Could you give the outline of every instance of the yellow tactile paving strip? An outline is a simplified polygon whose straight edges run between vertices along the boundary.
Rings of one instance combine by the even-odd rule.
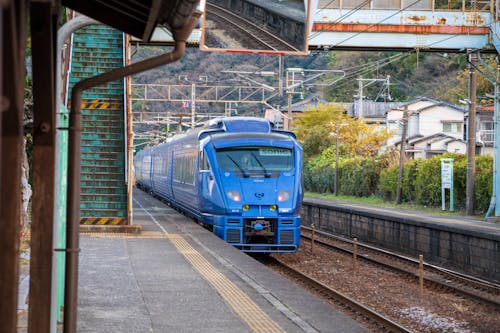
[[[236,314],[246,323],[253,332],[286,332],[275,322],[256,304],[242,291],[225,276],[220,272],[211,264],[180,235],[168,234],[167,237],[177,249],[192,265],[195,270],[205,279],[209,282],[212,286],[231,307]]]
[[[93,238],[121,238],[144,239],[168,238],[167,235],[161,232],[153,231],[143,231],[139,234],[129,233],[97,232],[81,232],[80,235]]]

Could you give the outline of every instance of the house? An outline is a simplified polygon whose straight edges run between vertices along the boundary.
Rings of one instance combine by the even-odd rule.
[[[426,158],[447,152],[460,153],[466,153],[466,142],[464,139],[464,120],[467,112],[466,108],[448,103],[434,100],[428,98],[422,97],[401,107],[389,110],[387,114],[387,129],[395,134],[387,141],[387,147],[400,145],[401,141],[403,116],[406,109],[408,114],[407,137],[407,146],[406,151],[415,158]]]
[[[494,155],[494,105],[479,105],[476,109],[476,153],[480,155]]]
[[[363,120],[370,124],[378,124],[385,130],[392,132],[393,136],[389,139],[382,151],[390,147],[400,148],[402,131],[402,123],[404,111],[408,110],[407,142],[406,153],[413,158],[426,158],[448,152],[465,154],[467,145],[466,140],[466,120],[468,116],[468,107],[435,100],[426,97],[422,97],[408,103],[363,101]],[[483,155],[488,154],[493,155],[493,106],[477,106],[476,129],[477,154]],[[356,117],[357,113],[358,103],[329,103],[316,96],[311,96],[310,98],[299,102],[292,105],[292,117],[312,107],[317,107],[319,103],[338,105],[345,109],[347,114]],[[266,118],[272,120],[281,128],[287,128],[287,123],[283,124],[284,120],[288,119],[288,110],[266,110]]]
[[[418,135],[413,137],[407,138],[407,148],[405,149],[407,156],[414,158],[428,158],[437,155],[441,155],[447,152],[462,154],[466,154],[466,144],[464,140],[442,133],[437,133],[429,136]],[[401,143],[401,140],[394,143],[395,147],[399,147]]]

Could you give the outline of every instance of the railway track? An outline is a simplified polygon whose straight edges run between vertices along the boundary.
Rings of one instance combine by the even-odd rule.
[[[433,288],[449,290],[462,296],[485,304],[500,309],[500,285],[471,276],[426,263],[424,263],[424,282],[425,286]],[[364,244],[357,243],[357,258],[367,262],[401,274],[413,279],[419,279],[419,260],[401,255]],[[314,243],[335,251],[341,252],[353,256],[354,254],[354,241],[342,237],[319,231],[314,231]],[[310,241],[312,237],[312,229],[307,227],[302,227],[303,231],[301,237]]]
[[[248,20],[219,6],[206,2],[207,12],[207,20],[215,22],[219,25],[231,35],[237,35],[239,40],[244,40],[246,49],[277,51],[286,51],[295,52],[299,51],[295,47]]]
[[[279,270],[281,274],[301,285],[306,289],[314,291],[326,300],[340,307],[344,310],[348,312],[354,317],[360,317],[371,326],[377,328],[377,331],[390,332],[398,333],[399,332],[413,332],[413,331],[391,320],[379,313],[365,306],[351,298],[331,288],[317,280],[297,270],[276,258],[270,257],[266,259],[266,264],[269,266],[273,266]]]

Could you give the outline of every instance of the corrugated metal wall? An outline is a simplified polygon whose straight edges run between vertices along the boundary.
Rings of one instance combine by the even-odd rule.
[[[124,99],[124,80],[117,80],[101,86],[84,91],[82,104],[83,122],[82,145],[81,188],[81,206],[80,210],[81,224],[128,224],[127,217],[126,151]],[[79,30],[73,34],[71,69],[69,80],[69,92],[74,84],[85,78],[99,74],[124,65],[123,38],[123,33],[102,25],[93,25]]]

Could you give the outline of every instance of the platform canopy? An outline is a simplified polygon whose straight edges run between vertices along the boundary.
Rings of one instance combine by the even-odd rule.
[[[111,0],[107,1],[97,0],[62,0],[62,5],[72,9],[87,16],[95,19],[105,24],[145,41],[149,41],[152,35],[154,28],[158,25],[166,27],[170,30],[182,27],[191,14],[199,2],[196,0],[145,0],[141,1],[133,0]]]

